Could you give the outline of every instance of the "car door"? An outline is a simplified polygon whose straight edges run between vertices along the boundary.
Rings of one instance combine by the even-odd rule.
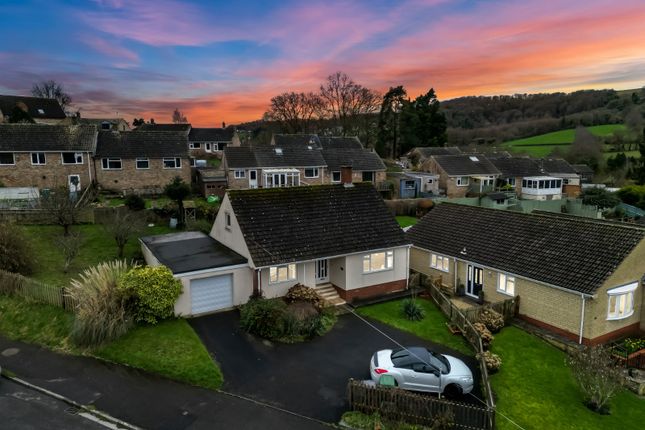
[[[399,387],[411,390],[418,390],[417,374],[412,369],[412,365],[407,365],[404,367],[395,367],[402,377],[403,382]]]
[[[415,381],[419,391],[436,392],[441,392],[441,373],[435,368],[429,365],[420,363],[414,365],[412,370],[415,374]]]

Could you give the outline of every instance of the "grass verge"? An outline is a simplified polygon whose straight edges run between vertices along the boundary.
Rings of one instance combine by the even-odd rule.
[[[641,429],[645,418],[645,400],[626,390],[621,390],[611,402],[611,415],[599,415],[587,409],[569,368],[565,364],[565,353],[557,349],[538,338],[514,326],[504,328],[496,337],[492,344],[492,351],[501,356],[502,364],[499,372],[491,376],[491,384],[497,400],[497,410],[507,416],[525,429],[541,429],[554,428],[566,430],[581,429]],[[517,427],[498,414],[497,423],[499,429],[517,429]]]
[[[408,216],[397,216],[395,217],[397,221],[402,228],[414,225],[419,221],[416,217]]]
[[[420,298],[416,299],[425,311],[425,318],[420,321],[411,321],[406,318],[402,310],[402,300],[397,300],[381,303],[359,308],[358,313],[363,316],[372,318],[397,328],[414,334],[419,337],[441,344],[468,355],[472,355],[473,353],[466,340],[460,335],[453,335],[448,329],[446,324],[447,319],[439,309],[431,300]]]

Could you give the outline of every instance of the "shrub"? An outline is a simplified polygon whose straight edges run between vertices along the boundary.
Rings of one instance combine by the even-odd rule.
[[[281,300],[258,298],[253,298],[240,308],[240,325],[246,331],[264,338],[271,339],[276,339],[282,337],[288,329],[285,325],[292,322],[284,322],[287,318],[286,313],[286,304]]]
[[[24,275],[28,275],[32,273],[35,265],[35,254],[29,241],[22,231],[16,226],[12,224],[2,224],[0,227],[0,269],[16,273],[20,273]]]
[[[585,403],[590,410],[604,414],[609,412],[609,401],[621,386],[623,380],[621,372],[612,356],[610,349],[601,345],[592,347],[584,347],[573,352],[569,357],[568,361],[575,379],[583,395]]]
[[[204,233],[208,235],[211,231],[213,223],[205,219],[191,219],[187,221],[187,229],[193,231],[199,231]]]
[[[118,287],[119,278],[129,270],[128,264],[124,261],[105,262],[86,270],[76,279],[72,280],[68,293],[76,302],[75,317],[71,332],[71,338],[74,343],[81,346],[95,347],[105,342],[113,340],[126,333],[132,324],[132,318],[127,309],[127,297]]]
[[[290,288],[284,298],[287,303],[291,303],[299,301],[304,301],[313,304],[316,308],[320,310],[324,305],[324,299],[318,295],[314,289],[301,284],[297,284]]]
[[[502,363],[501,359],[498,355],[493,353],[489,351],[484,351],[483,354],[477,354],[477,359],[483,358],[486,367],[489,372],[494,373],[498,371]]]
[[[492,334],[484,324],[480,323],[474,323],[473,326],[480,336],[482,341],[482,345],[484,349],[488,349],[490,345],[494,338]]]
[[[630,354],[638,351],[642,349],[645,349],[645,339],[639,339],[629,338],[624,341],[624,345],[628,355],[629,354]]]
[[[490,332],[495,333],[499,332],[505,325],[503,316],[499,313],[489,307],[485,307],[480,314],[478,321],[486,326]]]
[[[125,206],[134,211],[139,211],[145,209],[145,200],[140,196],[135,194],[131,194],[127,196],[126,197],[124,201]]]
[[[412,321],[419,321],[423,320],[425,316],[425,312],[422,306],[415,300],[410,298],[403,301],[402,305],[402,309],[404,314],[406,318]]]
[[[120,289],[128,294],[133,312],[136,321],[156,324],[159,320],[167,318],[173,315],[174,304],[182,291],[181,282],[173,277],[172,273],[165,265],[155,267],[138,267],[129,271],[122,276],[119,286]]]

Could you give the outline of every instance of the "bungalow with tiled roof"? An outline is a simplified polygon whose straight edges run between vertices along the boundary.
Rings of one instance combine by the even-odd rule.
[[[466,297],[477,297],[481,291],[485,300],[490,303],[519,295],[519,314],[521,318],[579,343],[594,344],[625,336],[637,334],[645,330],[643,285],[645,270],[645,227],[560,214],[538,213],[531,214],[442,203],[431,211],[405,234],[412,245],[409,265],[414,271],[442,279],[442,283],[455,293],[459,285],[464,285]]]
[[[493,190],[497,179],[502,174],[491,162],[485,155],[479,154],[461,154],[457,155],[433,155],[429,159],[424,170],[439,176],[439,189],[443,191],[447,197],[453,198],[460,197],[465,197],[469,192],[481,193]]]

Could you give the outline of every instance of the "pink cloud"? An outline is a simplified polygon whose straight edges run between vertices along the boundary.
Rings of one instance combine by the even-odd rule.
[[[89,46],[98,52],[112,57],[126,60],[133,63],[139,63],[139,57],[137,53],[133,51],[123,47],[116,43],[111,43],[103,39],[94,37],[86,37],[82,40]]]

